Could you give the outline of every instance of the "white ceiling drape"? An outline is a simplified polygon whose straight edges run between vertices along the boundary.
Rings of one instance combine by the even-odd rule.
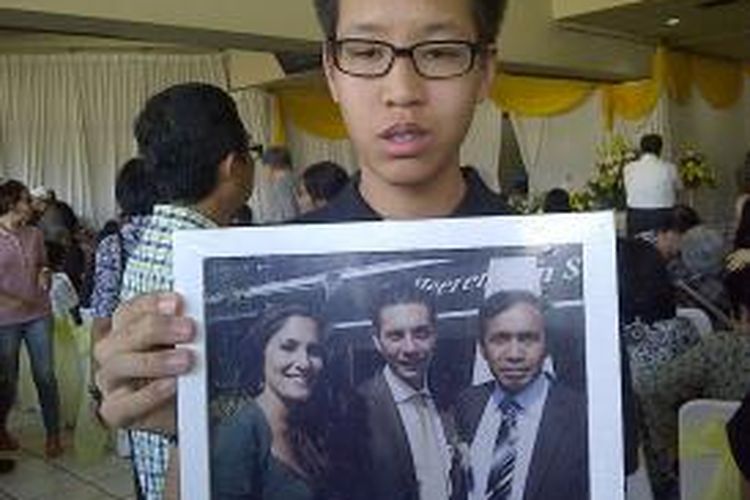
[[[511,114],[511,121],[528,176],[530,193],[542,193],[556,187],[561,187],[569,190],[581,188],[593,173],[596,156],[596,148],[602,136],[601,100],[596,96],[591,95],[582,105],[563,115],[544,117],[527,117]]]
[[[42,184],[56,191],[59,198],[70,203],[74,210],[89,221],[100,224],[115,214],[114,197],[114,181],[117,169],[136,151],[132,135],[132,122],[148,96],[174,83],[190,81],[201,81],[225,87],[226,78],[220,55],[77,53],[0,55],[0,175],[19,179],[31,187]]]

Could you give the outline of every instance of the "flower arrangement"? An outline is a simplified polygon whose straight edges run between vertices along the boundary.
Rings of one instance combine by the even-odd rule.
[[[609,208],[624,209],[626,202],[623,175],[623,168],[629,163],[636,160],[638,156],[637,150],[622,135],[613,135],[610,140],[604,142],[597,147],[597,157],[594,176],[587,183],[582,190],[571,193],[571,206],[578,211],[582,211],[599,208]]]
[[[717,186],[717,178],[715,172],[708,163],[705,155],[692,146],[683,146],[680,151],[677,164],[679,173],[684,186],[688,189],[696,189],[703,186],[714,188]]]
[[[510,196],[508,199],[508,203],[515,214],[525,215],[537,213],[541,211],[543,200],[543,196],[540,194],[530,194],[526,196]]]

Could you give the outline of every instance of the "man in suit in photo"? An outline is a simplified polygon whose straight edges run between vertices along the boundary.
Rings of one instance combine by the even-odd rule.
[[[586,397],[556,380],[548,361],[543,304],[534,294],[526,291],[500,291],[487,298],[480,310],[480,351],[490,367],[494,380],[483,385],[469,388],[459,396],[456,406],[456,426],[460,439],[470,445],[469,457],[471,468],[466,482],[468,500],[544,500],[556,498],[570,500],[589,499],[587,420]]]
[[[372,310],[373,343],[385,362],[385,366],[356,389],[360,415],[354,433],[360,441],[361,457],[358,476],[361,480],[362,497],[371,500],[449,500],[451,493],[451,471],[452,455],[448,435],[449,427],[440,414],[428,386],[428,371],[433,358],[437,341],[436,314],[430,297],[410,286],[392,286],[382,290]]]

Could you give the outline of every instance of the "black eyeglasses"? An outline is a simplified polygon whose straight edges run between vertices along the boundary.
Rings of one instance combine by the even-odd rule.
[[[258,161],[263,157],[264,147],[261,143],[252,143],[252,142],[248,149],[251,156],[255,161]]]
[[[467,41],[447,40],[421,42],[408,47],[398,47],[383,41],[354,38],[347,38],[329,41],[335,67],[348,75],[367,78],[377,78],[387,75],[395,63],[395,57],[408,57],[419,75],[428,79],[445,79],[461,76],[471,71],[479,54],[491,50],[490,47]]]

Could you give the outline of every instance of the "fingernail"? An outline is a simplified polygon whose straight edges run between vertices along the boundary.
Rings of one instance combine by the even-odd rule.
[[[194,330],[192,321],[187,318],[177,318],[178,320],[173,323],[173,329],[176,336],[176,340],[192,340]]]
[[[160,296],[157,304],[158,311],[162,314],[169,315],[176,314],[177,308],[177,300],[175,296],[171,295],[164,295]]]

